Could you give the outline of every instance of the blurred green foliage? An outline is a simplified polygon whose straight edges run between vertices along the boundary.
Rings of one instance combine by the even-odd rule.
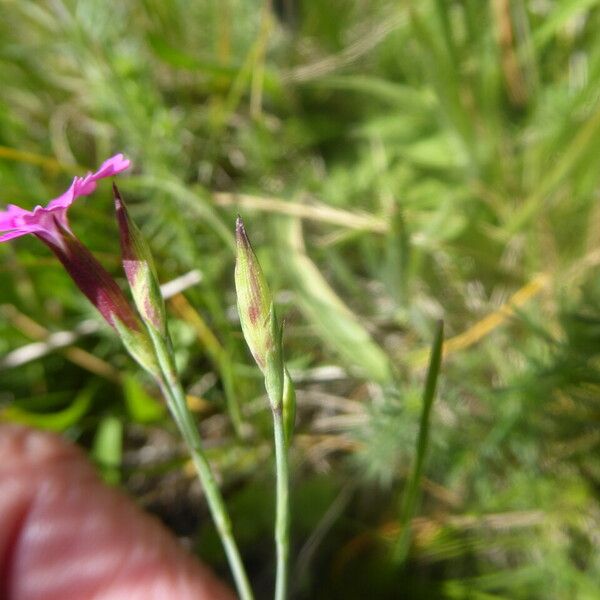
[[[155,255],[161,282],[198,268],[203,280],[168,306],[180,369],[223,486],[259,598],[272,586],[273,551],[265,545],[272,528],[272,467],[269,420],[258,373],[246,352],[236,318],[233,285],[233,223],[241,213],[285,319],[285,348],[299,391],[297,435],[293,452],[294,598],[355,598],[544,599],[597,598],[600,575],[600,433],[600,288],[598,283],[600,144],[600,1],[570,0],[281,1],[272,9],[257,0],[135,0],[120,3],[97,0],[1,0],[0,13],[0,201],[32,207],[62,193],[73,176],[121,150],[133,160],[134,170],[118,182]],[[0,245],[0,417],[58,430],[90,449],[109,481],[119,481],[180,534],[194,538],[199,554],[226,575],[222,554],[207,518],[196,519],[202,504],[183,464],[183,450],[153,386],[140,375],[106,327],[76,340],[76,351],[59,349],[13,367],[15,351],[97,316],[46,249],[34,238]],[[448,338],[461,334],[497,309],[542,271],[546,284],[480,339],[447,352],[432,417],[428,457],[407,560],[398,568],[389,555],[399,535],[399,512],[416,451],[426,363],[417,359],[433,340],[436,319],[444,318]],[[101,185],[93,198],[81,201],[70,213],[73,230],[121,280],[117,233],[108,185]],[[233,397],[243,406],[245,436],[235,436],[227,411]]]

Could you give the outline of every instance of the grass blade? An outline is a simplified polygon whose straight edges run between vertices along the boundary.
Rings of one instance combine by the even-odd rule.
[[[422,409],[415,461],[406,489],[401,510],[400,521],[400,535],[393,552],[393,558],[396,563],[402,564],[406,558],[410,542],[410,522],[415,512],[419,495],[419,488],[429,439],[430,417],[438,381],[441,364],[444,333],[443,321],[439,321],[432,347],[430,361],[425,384]]]

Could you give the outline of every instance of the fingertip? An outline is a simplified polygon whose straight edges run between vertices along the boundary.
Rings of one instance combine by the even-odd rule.
[[[5,424],[0,426],[0,474],[10,471],[18,471],[41,468],[54,465],[60,462],[71,460],[84,459],[81,451],[61,438],[48,432],[33,429],[17,424]]]
[[[172,535],[154,518],[140,511],[131,500],[118,490],[106,487],[98,478],[82,452],[57,436],[14,425],[0,426],[0,576],[0,597],[15,600],[72,600],[92,597],[96,600],[150,600],[233,599],[233,595],[210,571],[187,554]]]

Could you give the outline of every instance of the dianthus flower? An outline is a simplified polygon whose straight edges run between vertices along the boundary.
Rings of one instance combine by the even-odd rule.
[[[77,198],[93,194],[100,179],[111,177],[127,169],[131,162],[121,154],[117,154],[104,162],[98,170],[83,177],[75,177],[67,191],[44,206],[39,205],[30,211],[9,203],[5,211],[0,211],[0,243],[27,234],[32,234],[42,241],[53,251],[77,285],[111,326],[119,330],[123,328],[134,331],[140,331],[142,327],[139,319],[114,280],[71,230],[67,215],[68,209]]]

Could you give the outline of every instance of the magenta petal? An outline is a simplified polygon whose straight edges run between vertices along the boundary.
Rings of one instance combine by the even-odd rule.
[[[7,213],[12,217],[14,217],[26,214],[30,211],[28,211],[20,207],[13,204],[8,204],[10,205],[7,205],[6,213]]]
[[[65,208],[71,205],[74,200],[79,197],[88,195],[94,192],[97,186],[96,182],[103,178],[110,177],[119,173],[130,167],[130,161],[121,154],[117,154],[104,162],[97,171],[93,173],[89,173],[84,177],[75,177],[69,189],[59,197],[53,200],[48,204],[47,208],[52,209],[56,207],[60,207]]]
[[[74,193],[75,191],[76,185],[79,178],[76,177],[71,184],[68,190],[58,197],[54,199],[49,202],[46,208],[50,210],[57,208],[66,208],[70,206],[76,197]],[[41,208],[40,206],[35,208]]]
[[[83,196],[89,195],[94,192],[97,186],[96,181],[93,174],[89,174],[84,178],[74,180],[74,189],[73,191],[74,199]]]
[[[8,232],[2,235],[0,235],[0,242],[2,242],[10,240],[14,238],[22,236],[33,232],[31,231],[16,230]]]
[[[14,222],[15,218],[24,215],[29,214],[29,212],[15,205],[9,204],[5,211],[0,211],[0,230],[5,230],[10,229],[14,227]]]
[[[81,196],[89,195],[95,191],[96,187],[96,182],[100,179],[112,176],[121,172],[130,166],[130,161],[121,154],[118,154],[105,161],[97,171],[93,173],[89,173],[83,177],[75,177],[71,185],[67,191],[57,198],[52,200],[46,208],[53,209],[57,207],[64,208],[70,206],[75,199]]]
[[[125,158],[123,154],[120,153],[106,160],[93,175],[95,180],[115,175],[127,169],[131,164],[129,159]]]
[[[12,228],[13,218],[7,211],[2,211],[0,214],[0,230],[7,230]]]
[[[67,210],[77,197],[89,195],[95,191],[98,180],[118,174],[130,166],[130,161],[122,154],[118,154],[105,161],[95,173],[89,173],[84,177],[75,177],[68,190],[58,197],[50,201],[46,207],[38,205],[31,212],[14,205],[9,205],[5,211],[0,211],[0,232],[7,232],[0,237],[0,242],[29,233],[34,233],[47,239],[55,240],[60,238],[57,234],[57,225],[69,231],[67,216]]]

